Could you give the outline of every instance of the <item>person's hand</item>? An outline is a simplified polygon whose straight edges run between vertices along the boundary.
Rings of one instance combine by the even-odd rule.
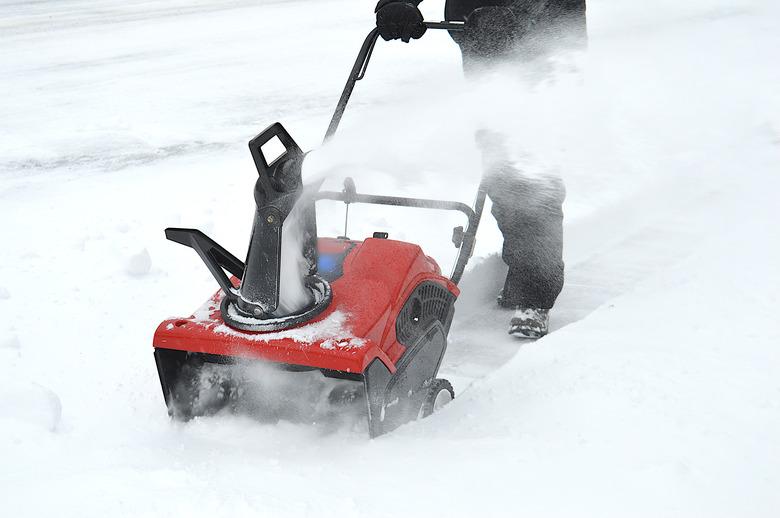
[[[376,23],[381,37],[387,41],[394,39],[400,39],[405,42],[409,42],[412,39],[420,39],[427,30],[423,22],[423,16],[417,7],[415,2],[400,0],[380,0],[375,9],[376,15]]]

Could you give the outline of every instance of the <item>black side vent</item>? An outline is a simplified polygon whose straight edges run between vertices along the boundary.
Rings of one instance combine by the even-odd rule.
[[[419,337],[433,320],[439,320],[443,325],[445,330],[448,330],[452,317],[455,298],[453,294],[437,283],[426,281],[419,285],[412,293],[401,310],[396,322],[396,333],[398,341],[407,347],[413,345]]]

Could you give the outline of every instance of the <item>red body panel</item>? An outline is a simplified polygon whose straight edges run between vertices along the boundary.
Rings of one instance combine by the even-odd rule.
[[[155,331],[153,347],[253,359],[356,373],[362,372],[373,359],[379,357],[392,372],[405,349],[395,337],[395,320],[404,303],[415,287],[423,281],[433,281],[441,284],[456,296],[460,293],[457,286],[441,275],[438,265],[416,245],[398,241],[370,238],[360,243],[321,237],[318,248],[325,253],[335,253],[354,245],[343,262],[343,275],[331,283],[333,296],[331,304],[323,313],[309,323],[283,331],[262,333],[240,331],[229,327],[223,322],[219,309],[222,292],[217,292],[203,307],[190,317],[163,321]]]

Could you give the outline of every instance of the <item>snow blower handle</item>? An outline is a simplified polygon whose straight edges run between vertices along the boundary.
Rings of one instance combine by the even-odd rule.
[[[341,95],[325,135],[324,141],[326,141],[335,134],[347,105],[349,99],[357,81],[363,79],[374,48],[379,36],[379,28],[374,28],[367,36],[360,50]],[[423,22],[427,29],[442,29],[450,31],[463,31],[466,26],[466,22],[452,21],[442,21],[440,22]]]

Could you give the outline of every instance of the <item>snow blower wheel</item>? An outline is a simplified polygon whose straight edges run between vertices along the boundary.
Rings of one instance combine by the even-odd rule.
[[[420,418],[424,418],[429,416],[438,411],[453,400],[455,396],[453,387],[449,381],[445,379],[437,378],[431,384],[427,392],[420,411]]]
[[[254,189],[256,208],[246,261],[242,261],[197,229],[166,228],[166,238],[194,249],[210,271],[220,288],[192,316],[162,321],[153,336],[154,354],[165,402],[172,418],[185,420],[223,410],[249,408],[254,416],[274,421],[287,404],[284,394],[275,406],[240,401],[253,385],[261,389],[269,370],[252,370],[257,362],[272,366],[284,376],[300,376],[313,371],[343,382],[329,395],[329,402],[342,409],[353,405],[366,410],[369,435],[374,438],[416,418],[426,417],[453,399],[454,392],[450,383],[437,377],[445,351],[460,279],[472,254],[486,195],[484,185],[479,185],[474,207],[454,201],[363,194],[357,192],[354,181],[346,177],[343,191],[320,191],[320,185],[302,185],[303,152],[281,124],[274,123],[248,142],[258,175]],[[346,219],[344,237],[318,237],[315,206],[321,201],[340,202],[347,206],[355,203],[461,212],[468,224],[452,229],[452,241],[458,252],[451,276],[443,275],[438,264],[416,244],[389,239],[385,231],[363,239],[348,239]],[[282,226],[294,209],[302,225],[301,254],[306,263],[300,277],[313,295],[308,306],[286,315],[280,308],[282,248]],[[362,79],[379,34],[374,28],[365,39],[326,132],[326,140],[335,133],[357,80]],[[275,138],[282,144],[285,152],[270,161],[262,147]],[[430,29],[463,30],[463,22],[425,22]],[[259,373],[252,379],[241,378],[244,367]]]

